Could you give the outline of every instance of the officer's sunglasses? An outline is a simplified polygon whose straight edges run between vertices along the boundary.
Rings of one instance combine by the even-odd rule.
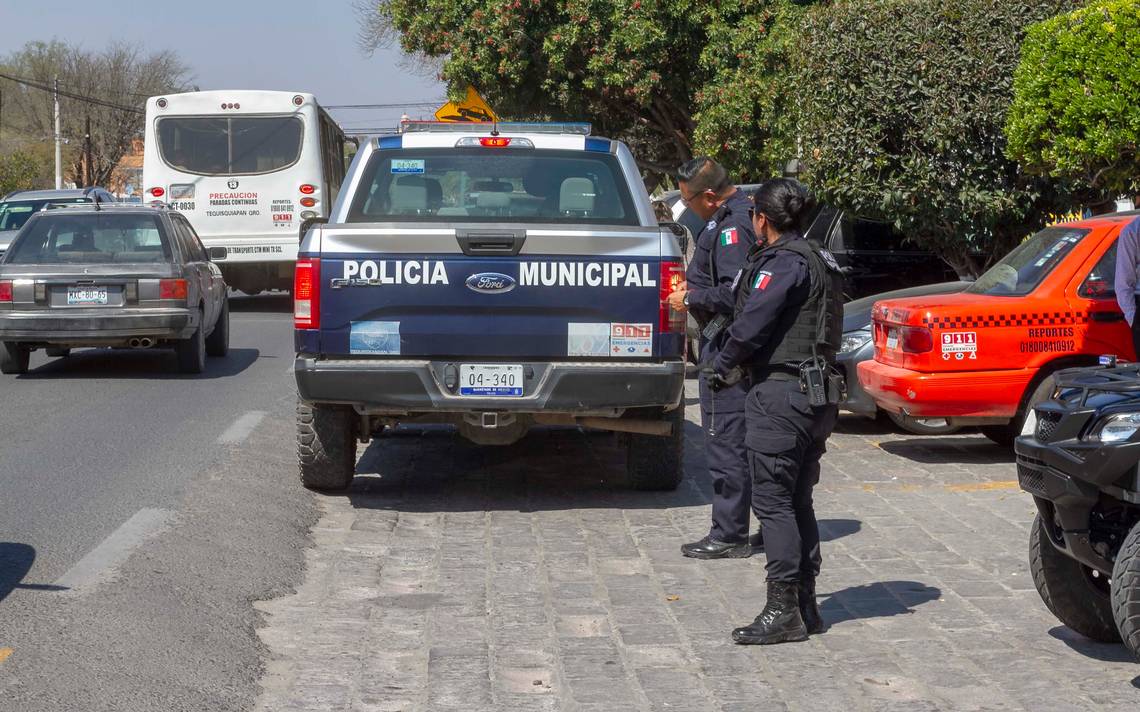
[[[712,195],[715,200],[716,195],[714,191],[710,190],[706,190],[688,197],[684,196],[683,191],[680,195],[680,201],[684,206],[688,207],[692,201],[696,200],[700,196],[706,194]]]

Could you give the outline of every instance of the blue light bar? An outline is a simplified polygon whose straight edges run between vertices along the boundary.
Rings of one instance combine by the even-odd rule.
[[[590,151],[608,153],[610,152],[613,144],[610,140],[591,137],[587,137],[585,140],[585,150]]]
[[[496,130],[500,133],[522,133],[589,136],[592,130],[591,124],[582,122],[440,122],[413,122],[403,122],[404,133],[422,133],[426,132],[449,133],[490,133]]]
[[[378,139],[378,149],[402,149],[402,136],[396,135],[398,136],[383,136]]]

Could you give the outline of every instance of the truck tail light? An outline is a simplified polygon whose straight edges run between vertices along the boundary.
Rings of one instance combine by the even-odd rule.
[[[296,262],[294,286],[294,324],[296,329],[318,329],[320,324],[319,299],[320,294],[318,281],[320,272],[320,258],[300,259]]]
[[[163,279],[159,281],[159,298],[165,300],[185,300],[188,294],[187,283],[186,279]]]
[[[13,285],[12,281],[4,280],[6,281],[0,281],[0,302],[13,302]]]
[[[900,344],[903,351],[907,353],[921,354],[929,352],[933,350],[933,338],[931,329],[923,327],[902,327],[901,332]]]
[[[681,262],[663,262],[660,265],[659,294],[659,332],[664,333],[684,333],[686,322],[685,314],[672,309],[668,302],[668,296],[679,287],[684,280],[684,269]]]

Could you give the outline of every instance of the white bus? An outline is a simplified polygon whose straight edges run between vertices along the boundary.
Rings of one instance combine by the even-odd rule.
[[[195,92],[152,97],[147,101],[143,177],[143,201],[164,201],[187,217],[207,247],[225,246],[229,255],[219,263],[228,285],[250,294],[291,287],[298,246],[298,231],[302,219],[328,215],[345,174],[344,134],[310,93],[236,90]]]

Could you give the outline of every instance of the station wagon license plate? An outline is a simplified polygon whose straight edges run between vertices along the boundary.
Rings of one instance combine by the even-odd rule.
[[[899,340],[899,330],[892,328],[888,330],[886,341],[886,349],[897,349]]]
[[[523,366],[514,364],[466,364],[460,367],[460,385],[459,392],[461,396],[488,397],[523,397]]]
[[[104,305],[108,304],[108,289],[105,287],[68,287],[67,292],[67,303],[69,306],[74,305]]]

